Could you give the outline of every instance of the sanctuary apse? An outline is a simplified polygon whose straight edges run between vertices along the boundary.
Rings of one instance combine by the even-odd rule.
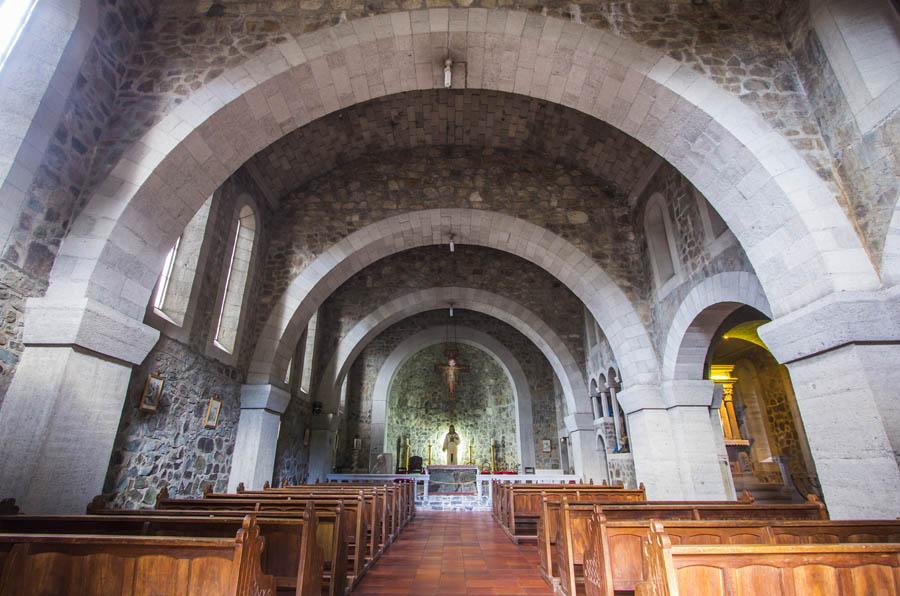
[[[900,158],[900,16],[892,0],[748,0],[404,1],[6,0],[0,8],[0,153],[0,512],[0,544],[0,553],[49,549],[132,554],[155,542],[166,558],[185,544],[221,553],[214,568],[198,562],[196,578],[241,578],[235,585],[304,593],[527,593],[633,590],[645,579],[663,594],[664,565],[681,565],[678,552],[654,556],[639,579],[607,567],[593,534],[612,531],[592,506],[616,507],[655,554],[692,528],[651,525],[639,510],[704,522],[723,512],[722,542],[753,518],[761,542],[783,534],[805,545],[827,535],[848,543],[865,539],[888,558],[894,527],[841,525],[832,520],[893,520],[900,516]],[[448,578],[422,553],[414,583],[389,585],[410,553],[404,542],[459,547],[463,580]],[[476,554],[506,553],[512,589],[475,562]],[[0,593],[35,593],[27,572],[0,569]],[[869,565],[865,551],[845,547],[853,567]],[[276,536],[292,535],[304,549],[275,548]],[[76,567],[49,562],[48,576],[63,578]],[[356,534],[340,537],[343,519],[359,520]],[[814,524],[801,533],[777,512]],[[197,593],[227,593],[232,587],[212,582]],[[828,550],[797,554],[833,564]],[[217,522],[183,519],[208,508]],[[286,512],[274,529],[267,505]],[[35,516],[61,514],[53,528]],[[15,565],[45,565],[22,555]]]

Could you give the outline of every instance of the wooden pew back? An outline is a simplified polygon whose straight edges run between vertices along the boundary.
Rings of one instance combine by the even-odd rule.
[[[828,521],[824,520],[786,521],[737,520],[733,521],[672,521],[665,524],[671,543],[684,545],[703,544],[802,544],[853,543],[883,543],[900,542],[900,521]],[[648,538],[653,521],[610,522],[601,514],[594,514],[591,519],[588,546],[584,555],[584,570],[586,593],[592,596],[613,596],[615,591],[632,591],[644,578],[644,564],[642,545]]]
[[[262,572],[260,565],[264,541],[252,516],[248,516],[234,538],[206,538],[34,534],[0,534],[0,596],[136,596],[140,594],[203,596],[214,594],[225,596],[275,596],[275,582],[273,577]]]
[[[643,548],[646,579],[636,586],[635,596],[789,596],[811,594],[822,596],[862,596],[896,594],[900,588],[900,544],[762,545],[673,545],[661,522],[654,522]]]

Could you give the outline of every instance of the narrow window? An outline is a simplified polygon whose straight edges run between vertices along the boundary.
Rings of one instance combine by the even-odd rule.
[[[159,310],[163,309],[171,278],[176,255],[177,255],[181,238],[180,236],[168,253],[165,260],[162,273],[157,286],[156,294],[154,300],[154,307]]]
[[[212,198],[210,197],[192,218],[167,256],[154,299],[154,306],[157,312],[179,326],[183,325],[189,305],[207,225]]]
[[[241,209],[236,226],[234,241],[230,255],[228,270],[225,282],[225,289],[219,311],[219,316],[215,339],[215,344],[222,349],[230,353],[234,350],[236,341],[243,301],[249,275],[255,237],[256,218],[250,207],[246,206]]]
[[[291,378],[293,370],[293,357],[289,361],[287,369],[285,375],[284,379],[284,383],[290,387],[291,383]]]
[[[311,318],[307,328],[304,349],[302,378],[301,379],[301,391],[309,394],[312,377],[314,354],[316,339],[318,312],[315,312]]]
[[[660,195],[656,195],[647,206],[644,223],[650,256],[658,288],[674,277],[675,273],[675,265],[672,254],[671,238],[665,214],[663,210],[665,206]]]

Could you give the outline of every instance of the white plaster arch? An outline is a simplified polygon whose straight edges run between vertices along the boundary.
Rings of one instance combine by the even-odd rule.
[[[583,374],[575,359],[562,340],[550,327],[535,314],[512,300],[484,290],[456,287],[437,287],[412,292],[385,303],[354,325],[339,344],[324,371],[316,396],[326,409],[332,410],[336,408],[341,386],[351,365],[362,350],[380,333],[395,323],[418,313],[445,307],[452,302],[456,308],[463,308],[480,312],[498,319],[512,326],[532,341],[547,359],[558,378],[571,412],[591,412]]]
[[[698,380],[703,378],[703,366],[713,335],[727,316],[744,305],[751,306],[771,318],[772,310],[757,277],[748,272],[724,272],[706,279],[693,288],[683,300],[674,317],[668,333],[663,358],[663,380]]]
[[[518,460],[524,466],[535,467],[535,451],[533,431],[532,398],[526,375],[514,355],[500,342],[488,334],[468,327],[456,327],[456,342],[477,347],[489,355],[499,364],[506,374],[513,389],[516,405],[516,426],[519,443]],[[420,351],[430,346],[443,343],[446,339],[444,327],[437,327],[424,330],[404,340],[393,350],[379,370],[373,389],[372,423],[372,453],[379,453],[385,449],[387,433],[387,402],[391,385],[397,371],[407,360]],[[376,437],[380,439],[380,448],[376,442]]]
[[[453,34],[452,58],[466,65],[466,76],[456,79],[465,86],[517,93],[569,106],[602,120],[641,141],[671,163],[707,197],[740,240],[779,316],[836,291],[877,289],[879,281],[857,234],[835,200],[834,194],[789,142],[750,109],[689,66],[610,32],[531,13],[501,10],[437,8],[367,17],[284,40],[202,86],[132,145],[91,197],[60,248],[47,293],[48,301],[86,297],[133,319],[141,320],[169,245],[209,194],[255,153],[296,128],[335,110],[392,93],[442,87],[448,35]],[[652,346],[637,347],[652,361]]]

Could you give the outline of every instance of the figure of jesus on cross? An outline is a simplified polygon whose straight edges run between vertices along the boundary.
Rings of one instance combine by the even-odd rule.
[[[448,389],[449,399],[455,402],[457,389],[459,382],[459,377],[460,373],[468,372],[470,367],[462,364],[457,361],[457,355],[454,350],[449,349],[444,352],[447,359],[447,364],[439,364],[435,365],[435,371],[443,373]]]

